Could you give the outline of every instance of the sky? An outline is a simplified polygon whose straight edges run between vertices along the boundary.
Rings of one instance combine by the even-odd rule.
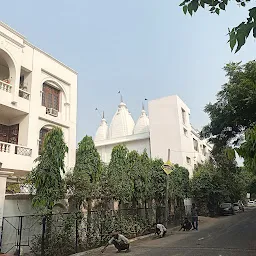
[[[60,0],[46,0],[38,2],[34,0],[13,1],[2,1],[1,6],[1,20],[25,36],[27,40],[64,63],[78,72],[78,105],[77,128],[77,141],[81,140],[86,134],[94,136],[100,121],[100,117],[95,108],[105,112],[106,120],[110,123],[120,101],[118,91],[121,91],[124,99],[135,120],[140,116],[142,102],[145,98],[150,99],[176,94],[188,105],[191,111],[191,122],[193,126],[199,129],[210,121],[204,111],[205,104],[215,101],[215,96],[226,80],[223,66],[230,61],[241,61],[246,62],[255,58],[256,41],[251,37],[245,46],[236,54],[230,52],[227,33],[229,28],[236,26],[248,16],[247,9],[232,4],[220,16],[214,15],[202,9],[192,17],[183,14],[182,10],[179,6],[180,0],[107,0],[78,0],[74,1]]]

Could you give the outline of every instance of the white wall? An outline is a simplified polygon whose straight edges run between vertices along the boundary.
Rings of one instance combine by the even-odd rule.
[[[184,102],[177,96],[174,95],[150,101],[149,102],[150,137],[151,151],[152,158],[160,157],[166,162],[168,149],[170,149],[171,162],[183,166],[188,169],[191,178],[193,174],[194,165],[200,162],[205,161],[207,157],[203,155],[199,145],[206,145],[206,141],[202,141],[198,136],[193,135],[192,131],[193,129],[190,123],[190,110]],[[193,137],[198,140],[199,148],[199,152],[195,152],[193,144]],[[185,123],[183,122],[182,109],[185,111]],[[186,162],[188,157],[191,162]],[[207,146],[207,150],[209,151],[209,147]],[[185,128],[186,133],[183,132]]]
[[[77,108],[77,74],[71,69],[26,41],[24,37],[6,25],[0,22],[0,32],[2,32],[0,36],[0,56],[4,57],[9,66],[12,77],[11,83],[12,87],[11,94],[0,89],[0,104],[4,105],[13,110],[22,110],[23,114],[29,114],[25,117],[21,116],[16,117],[12,122],[20,120],[20,125],[19,144],[32,149],[32,160],[38,156],[38,142],[40,129],[45,125],[56,126],[61,127],[64,133],[66,142],[69,148],[69,152],[66,161],[68,167],[73,167],[75,163],[76,143],[76,130]],[[48,81],[61,90],[61,100],[60,111],[58,117],[53,117],[45,113],[45,107],[41,106],[42,88],[42,84],[46,81]],[[19,97],[19,81],[21,69],[30,72],[28,81],[32,81],[29,85],[30,91],[30,100]],[[3,163],[3,168],[7,170],[13,166],[9,158],[5,158],[0,151],[0,159]],[[30,171],[32,167],[31,163],[30,166],[26,171]],[[16,102],[14,105],[12,102]]]
[[[181,142],[180,126],[179,117],[180,113],[177,102],[178,98],[177,96],[169,96],[167,97],[150,101],[148,106],[149,110],[150,134],[151,152],[152,158],[162,158],[165,162],[167,159],[167,154],[169,148],[171,151],[171,162],[181,164],[183,163],[181,152],[182,147]]]
[[[134,150],[141,154],[146,150],[150,158],[150,146],[149,135],[147,134],[143,134],[142,136],[138,135],[134,135],[123,137],[118,139],[118,138],[111,140],[105,140],[104,142],[100,143],[95,142],[95,145],[100,155],[103,162],[108,163],[110,162],[112,150],[115,146],[122,144],[126,146],[130,152],[131,151]],[[144,136],[145,137],[141,138],[140,137]]]

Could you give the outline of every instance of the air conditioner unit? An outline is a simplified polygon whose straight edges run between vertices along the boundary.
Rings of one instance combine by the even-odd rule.
[[[51,108],[46,108],[46,114],[53,115],[51,116],[57,117],[58,115],[58,110]]]

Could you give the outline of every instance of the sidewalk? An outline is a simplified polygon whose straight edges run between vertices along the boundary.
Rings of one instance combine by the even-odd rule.
[[[103,248],[104,247],[101,247],[93,249],[87,251],[71,255],[74,256],[85,256],[89,255],[91,256],[102,255],[101,251]],[[207,226],[207,224],[209,224],[211,225],[216,222],[216,220],[215,218],[205,217],[199,217],[199,225]],[[152,239],[152,238],[155,234],[152,233],[152,234],[147,235],[134,238],[129,240],[131,244],[135,242],[138,241],[144,242],[141,240],[147,240]],[[116,251],[117,250],[113,247],[115,246],[109,246],[106,251],[103,255],[110,255],[114,254]],[[168,228],[168,235],[177,233],[180,227],[181,226],[175,226],[177,227]]]

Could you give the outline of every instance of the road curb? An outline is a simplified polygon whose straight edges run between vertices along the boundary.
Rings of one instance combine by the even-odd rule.
[[[80,253],[70,255],[72,256],[82,256],[91,255],[93,253],[99,252],[105,247],[103,246],[101,247],[100,247],[93,249],[82,252]],[[143,240],[151,237],[155,235],[156,234],[152,233],[147,235],[137,237],[130,239],[129,238],[130,243],[132,243],[139,240]],[[176,227],[168,228],[168,231],[174,231],[180,227],[181,226],[174,226]]]

